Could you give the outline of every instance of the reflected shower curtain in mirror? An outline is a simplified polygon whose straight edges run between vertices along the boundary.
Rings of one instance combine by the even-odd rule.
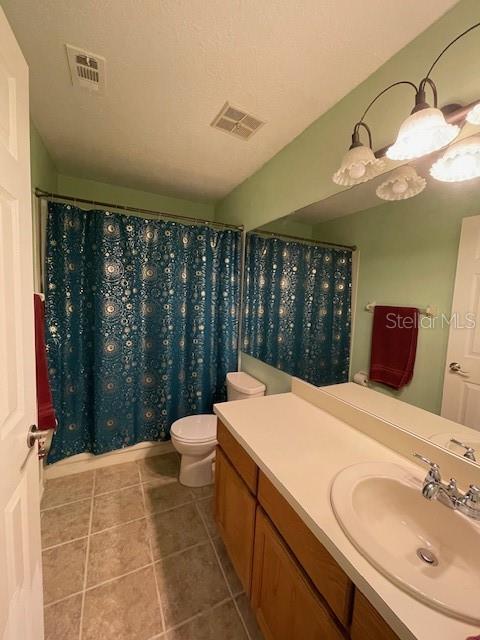
[[[225,373],[237,369],[237,354],[241,234],[237,231],[119,214],[96,210],[87,211],[65,204],[49,203],[46,268],[46,333],[50,376],[59,425],[48,461],[53,462],[81,452],[103,453],[144,441],[167,440],[172,421],[187,415],[210,412],[213,402],[225,399]]]
[[[245,294],[243,336],[243,351],[264,362],[318,386],[344,382],[348,381],[351,323],[351,296],[352,262],[351,251],[324,247],[306,242],[288,241],[251,232],[247,237],[245,268]]]

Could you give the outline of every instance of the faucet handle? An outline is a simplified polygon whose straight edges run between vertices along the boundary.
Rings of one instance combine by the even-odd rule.
[[[429,476],[433,481],[437,482],[441,481],[440,469],[438,464],[418,453],[416,451],[413,455],[427,465],[430,466]]]
[[[465,495],[465,500],[476,507],[480,509],[480,487],[473,484],[471,484],[468,491]]]
[[[475,449],[467,444],[466,444],[455,438],[450,438],[450,442],[455,444],[465,449],[465,453],[462,455],[466,458],[473,461],[476,461],[475,454]]]

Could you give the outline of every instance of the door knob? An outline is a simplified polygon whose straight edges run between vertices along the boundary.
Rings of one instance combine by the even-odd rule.
[[[464,376],[468,377],[469,373],[463,370],[462,369],[461,364],[460,364],[456,362],[451,362],[449,365],[449,369],[452,373],[456,373],[462,376]]]
[[[32,448],[36,441],[40,440],[45,437],[46,434],[48,434],[48,429],[47,431],[38,429],[37,425],[34,424],[30,426],[27,436],[27,444],[28,448]]]

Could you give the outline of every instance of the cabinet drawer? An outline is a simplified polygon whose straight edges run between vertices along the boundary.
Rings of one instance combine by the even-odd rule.
[[[251,602],[259,624],[266,640],[345,640],[333,618],[308,583],[293,557],[261,508],[257,508]]]
[[[223,453],[221,449],[217,446],[215,490],[215,517],[220,533],[233,566],[247,595],[250,591],[253,553],[256,501],[239,475]]]
[[[232,464],[244,481],[252,493],[255,495],[257,491],[258,473],[258,468],[255,463],[236,440],[220,420],[217,420],[217,440],[219,445],[227,456]]]
[[[283,497],[261,471],[259,477],[258,500],[285,540],[300,564],[315,586],[325,599],[343,626],[347,627],[350,621],[353,592],[353,584],[336,562]]]
[[[351,630],[351,640],[364,640],[367,638],[374,640],[400,640],[394,632],[376,610],[357,588],[355,592],[353,616]]]

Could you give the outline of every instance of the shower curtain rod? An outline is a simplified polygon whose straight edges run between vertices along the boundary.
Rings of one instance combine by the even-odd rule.
[[[96,205],[110,209],[120,209],[126,212],[140,213],[144,213],[162,217],[211,226],[243,231],[243,225],[233,225],[220,222],[204,220],[182,215],[174,214],[125,205],[107,203],[95,200],[91,200],[82,198],[63,195],[45,191],[35,187],[35,197],[42,199],[55,199],[64,200],[68,202]]]
[[[270,237],[281,239],[291,240],[304,243],[330,247],[342,249],[349,250],[353,252],[357,250],[357,245],[346,245],[338,244],[320,240],[308,239],[290,235],[259,230],[254,230],[251,232],[260,235],[264,235]]]

